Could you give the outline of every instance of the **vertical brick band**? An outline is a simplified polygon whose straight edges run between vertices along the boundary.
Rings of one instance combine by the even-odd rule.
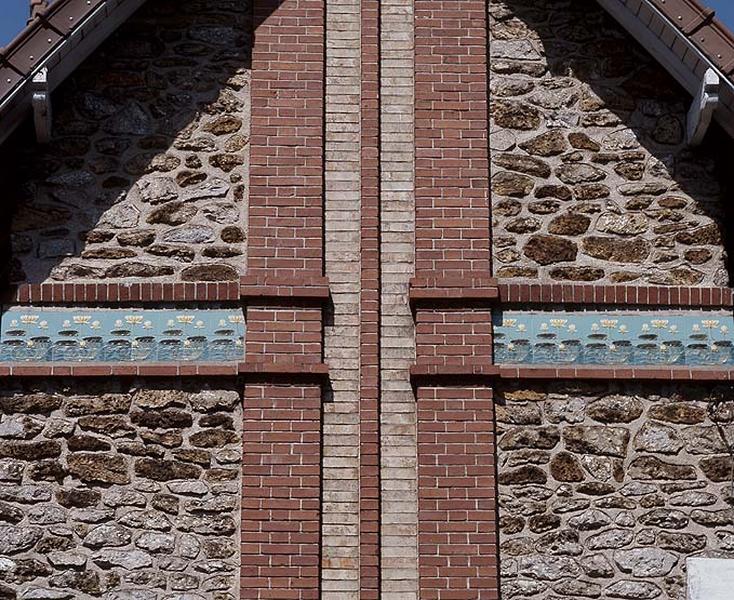
[[[415,360],[414,318],[406,301],[414,268],[415,208],[414,181],[414,75],[413,0],[381,0],[381,67],[380,71],[381,173],[381,361],[380,433],[381,521],[381,600],[418,600],[417,521],[416,406],[410,379],[410,368]]]
[[[323,164],[324,42],[324,0],[254,0],[254,38],[251,93],[252,97],[251,170],[249,216],[248,275],[268,272],[267,276],[284,277],[322,276]]]
[[[248,384],[245,389],[244,404],[243,489],[242,496],[242,562],[241,599],[315,600],[319,598],[319,575],[321,390],[318,386],[285,386]]]
[[[417,275],[465,276],[472,272],[489,275],[490,263],[489,234],[489,197],[487,90],[487,55],[486,2],[482,0],[415,0],[416,108],[416,265]]]
[[[364,600],[377,600],[379,596],[379,558],[380,554],[379,513],[380,507],[379,468],[380,332],[380,186],[379,150],[380,136],[379,107],[380,100],[379,61],[379,22],[380,0],[361,0],[361,251],[360,346],[360,598]]]
[[[484,388],[420,388],[418,392],[418,416],[420,593],[421,600],[492,600],[498,598],[498,576],[495,474],[495,444],[492,390]]]
[[[326,273],[331,285],[332,317],[326,320],[324,331],[325,359],[330,368],[331,398],[324,405],[323,451],[322,600],[359,600],[359,569],[360,559],[359,536],[359,482],[360,326],[359,322],[360,270],[360,0],[341,0],[327,3],[326,35],[327,41],[326,71],[325,212],[325,251]]]

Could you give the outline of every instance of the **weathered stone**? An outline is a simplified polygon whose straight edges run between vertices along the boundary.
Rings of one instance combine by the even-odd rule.
[[[168,257],[185,262],[192,262],[195,257],[195,251],[185,246],[180,245],[162,244],[155,244],[148,247],[145,251],[149,254]]]
[[[0,458],[8,458],[29,461],[34,461],[47,458],[55,458],[61,455],[61,445],[56,441],[34,441],[30,442],[20,441],[0,441]]]
[[[237,243],[244,242],[246,238],[244,233],[241,228],[234,226],[228,226],[224,227],[220,233],[220,237],[224,242],[231,243]]]
[[[632,397],[614,395],[604,397],[589,404],[587,411],[587,415],[594,420],[603,423],[630,423],[638,418],[642,415],[643,409],[641,401]]]
[[[689,402],[667,402],[652,406],[649,411],[649,417],[661,421],[679,424],[695,424],[703,422],[706,418],[706,408],[702,405]]]
[[[580,575],[580,569],[575,560],[567,557],[536,554],[537,555],[526,556],[520,557],[518,561],[518,572],[522,575],[527,576],[546,581],[555,581],[567,577],[574,577]]]
[[[522,102],[497,101],[493,103],[492,114],[495,126],[508,129],[527,130],[537,129],[540,124],[541,116],[539,111],[530,105]]]
[[[599,218],[596,227],[599,231],[611,233],[624,236],[627,235],[635,235],[646,232],[649,226],[648,219],[643,215],[635,213],[619,215],[611,213],[604,213]]]
[[[630,435],[629,431],[625,428],[615,427],[589,426],[570,426],[563,429],[563,438],[567,449],[573,452],[606,456],[613,456],[622,458],[626,456]]]
[[[497,405],[495,408],[496,418],[499,423],[507,423],[517,425],[540,425],[542,421],[542,415],[539,406],[533,403],[518,403],[514,402],[503,405]]]
[[[568,149],[568,145],[562,133],[557,130],[552,130],[520,144],[521,148],[532,155],[548,157],[555,156],[563,153]]]
[[[596,236],[591,236],[584,239],[582,243],[582,251],[586,254],[595,258],[608,261],[622,263],[642,263],[649,257],[651,250],[650,244],[646,241],[641,239],[623,240],[613,238]]]
[[[605,172],[590,164],[578,163],[571,163],[562,165],[555,170],[556,176],[563,182],[570,185],[585,183],[598,182],[605,179],[607,176]]]
[[[540,468],[530,465],[516,469],[500,472],[499,477],[499,481],[500,485],[514,485],[533,484],[545,484],[547,480],[547,475]]]
[[[520,217],[509,222],[505,225],[505,229],[510,232],[519,234],[535,232],[541,228],[541,223],[536,218],[530,217]]]
[[[552,234],[561,235],[567,235],[571,236],[580,235],[588,231],[591,222],[590,218],[584,215],[572,212],[569,212],[554,218],[548,225],[548,232]]]
[[[182,281],[231,281],[239,279],[239,275],[236,269],[230,265],[218,264],[203,264],[186,268],[181,275]]]
[[[694,466],[669,463],[653,456],[639,456],[633,460],[629,467],[629,472],[632,477],[644,480],[696,480],[696,470]]]
[[[196,206],[179,201],[173,201],[162,205],[151,212],[145,221],[150,224],[181,225],[187,223],[197,214],[198,210]]]
[[[687,515],[681,511],[672,509],[658,508],[644,514],[639,517],[639,522],[644,525],[666,529],[683,529],[688,525],[689,519]]]
[[[152,411],[141,411],[133,412],[130,416],[131,420],[134,424],[152,429],[160,428],[165,429],[184,428],[192,426],[193,422],[192,416],[188,413],[184,411],[170,410]]]
[[[613,528],[594,535],[588,538],[587,543],[588,548],[592,550],[597,550],[618,549],[630,545],[634,539],[634,533],[626,529]]]
[[[658,597],[663,591],[654,583],[639,581],[625,581],[627,580],[614,583],[609,586],[605,589],[605,593],[612,598],[619,598],[631,600],[651,600]]]
[[[596,152],[601,149],[601,145],[586,134],[582,132],[572,132],[567,136],[572,147],[583,150],[590,150]]]
[[[215,234],[212,228],[204,225],[193,225],[172,230],[162,236],[162,240],[165,242],[175,243],[196,244],[211,242],[215,239]],[[191,208],[189,205],[185,208]]]
[[[576,259],[578,249],[575,243],[567,239],[546,235],[533,235],[522,250],[526,256],[541,265],[548,265],[561,262],[568,262]]]
[[[634,437],[634,446],[636,450],[648,452],[668,454],[676,454],[681,450],[684,445],[673,428],[653,421],[647,421]]]
[[[551,168],[547,163],[539,159],[524,155],[505,153],[498,153],[492,159],[493,163],[500,167],[513,171],[530,175],[542,178],[548,178],[551,174]]]
[[[127,462],[124,457],[113,454],[85,453],[74,453],[67,456],[67,461],[69,472],[84,482],[97,483],[127,484],[131,481]]]
[[[696,552],[705,548],[707,543],[706,536],[688,533],[684,533],[664,531],[660,531],[657,535],[656,540],[656,545],[660,548],[686,554],[690,554]]]
[[[560,452],[553,457],[550,464],[550,471],[551,475],[555,480],[563,482],[579,482],[584,480],[585,476],[578,460],[573,454],[566,452]]]
[[[128,262],[116,265],[109,268],[105,272],[105,277],[110,278],[117,278],[140,277],[144,278],[151,277],[158,277],[171,275],[175,272],[171,267],[154,265],[137,262]]]
[[[653,547],[647,548],[635,548],[627,550],[619,550],[614,553],[614,560],[619,569],[623,572],[640,578],[663,577],[669,573],[678,562],[676,555],[661,549]]]
[[[85,537],[83,543],[86,546],[94,548],[107,547],[118,547],[127,545],[131,541],[132,537],[131,532],[126,528],[114,523],[100,525],[91,530]]]
[[[42,537],[42,529],[34,527],[26,527],[9,524],[0,523],[0,554],[7,555],[11,555],[31,549]]]
[[[236,443],[240,440],[235,432],[222,429],[210,429],[193,434],[188,438],[191,444],[198,447],[209,448],[222,447],[228,444]]]
[[[134,550],[105,550],[94,555],[91,559],[102,568],[121,567],[128,570],[134,570],[152,566],[153,560],[151,556],[145,552]]]
[[[701,470],[708,479],[714,482],[723,482],[731,480],[734,469],[734,459],[729,455],[704,457],[699,463]]]
[[[684,130],[681,122],[675,115],[664,115],[659,118],[652,132],[652,138],[658,143],[666,145],[677,145],[683,142]]]
[[[22,394],[18,394],[10,396],[0,396],[0,410],[5,414],[19,413],[38,414],[47,414],[61,407],[62,398],[58,395],[40,393]]]
[[[734,525],[734,509],[728,508],[729,509],[715,510],[710,511],[706,510],[698,509],[691,511],[690,516],[693,521],[698,524],[707,527],[722,527]]]
[[[505,171],[501,171],[492,176],[492,189],[493,193],[499,196],[506,196],[522,198],[530,194],[535,186],[535,181],[530,177],[526,175]]]
[[[721,233],[719,227],[714,224],[710,224],[704,226],[680,232],[675,237],[676,241],[685,245],[721,245]]]
[[[125,246],[143,247],[148,246],[154,242],[156,236],[155,231],[151,230],[135,230],[137,231],[123,232],[117,235],[117,240],[120,245]]]
[[[155,511],[147,510],[138,510],[127,513],[124,517],[119,519],[119,523],[134,529],[143,530],[170,531],[171,527],[171,521],[163,514]]]
[[[591,554],[581,557],[579,562],[584,572],[588,577],[597,578],[609,578],[613,577],[615,573],[614,569],[607,559],[603,554]]]
[[[136,474],[142,477],[146,477],[155,481],[168,481],[180,479],[197,479],[201,473],[201,468],[197,466],[172,460],[158,460],[150,458],[141,458],[135,462],[135,470]]]

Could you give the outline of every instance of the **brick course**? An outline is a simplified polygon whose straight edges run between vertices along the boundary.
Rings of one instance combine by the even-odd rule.
[[[241,599],[317,600],[319,596],[319,579],[321,420],[321,392],[319,386],[268,385],[252,383],[245,387],[244,408]]]
[[[419,531],[421,600],[493,600],[498,598],[497,528],[495,490],[495,445],[492,391],[486,388],[446,388],[419,388],[418,393]]]

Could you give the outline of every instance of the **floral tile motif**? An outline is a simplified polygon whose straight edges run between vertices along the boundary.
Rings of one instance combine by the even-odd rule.
[[[244,355],[245,322],[242,309],[173,309],[159,310],[137,309],[90,309],[13,307],[4,311],[0,317],[0,362],[27,363],[49,362],[86,363],[150,362],[165,363],[186,361],[209,362],[228,362],[241,360]]]
[[[734,365],[734,314],[715,311],[653,313],[649,312],[539,312],[505,311],[494,313],[494,352],[496,364],[541,364],[548,365],[571,364],[606,365],[677,365],[700,366]]]

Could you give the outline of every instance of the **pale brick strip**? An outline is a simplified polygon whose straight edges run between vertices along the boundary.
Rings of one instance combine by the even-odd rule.
[[[407,300],[409,283],[414,271],[415,201],[414,170],[414,17],[413,0],[382,0],[381,5],[381,99],[382,275],[381,364],[382,384],[381,407],[381,485],[382,493],[381,530],[382,552],[381,570],[382,600],[418,600],[418,580],[417,515],[418,511],[416,405],[408,370],[415,360],[414,323]]]
[[[359,600],[359,463],[360,323],[360,65],[360,0],[328,0],[327,5],[326,32],[327,53],[326,57],[325,224],[326,246],[325,250],[326,272],[331,284],[334,317],[325,321],[325,360],[329,364],[333,395],[324,404],[323,452],[322,577],[322,600]]]

